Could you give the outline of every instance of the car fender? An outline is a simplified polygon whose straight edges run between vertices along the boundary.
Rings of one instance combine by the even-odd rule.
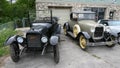
[[[108,34],[115,36],[113,37],[118,37],[118,33],[114,32],[115,31],[111,31],[107,33],[110,33]]]
[[[67,21],[63,26],[63,30],[64,29],[66,25],[66,29],[69,30],[70,26],[69,28],[69,23]]]
[[[52,35],[60,35],[61,33],[61,25],[58,24],[54,26]]]
[[[61,34],[61,25],[57,25],[59,26],[55,29],[57,29],[55,33],[57,34]]]
[[[14,42],[16,42],[16,39],[17,35],[15,35],[10,37],[5,41],[4,45],[10,45]]]
[[[83,35],[84,35],[86,39],[90,39],[90,35],[86,32],[79,32],[78,37],[82,34]]]

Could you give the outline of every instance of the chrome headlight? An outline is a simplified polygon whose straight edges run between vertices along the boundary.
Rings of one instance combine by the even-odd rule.
[[[44,44],[45,43],[48,41],[47,36],[46,38],[45,36],[41,38],[41,40]]]
[[[23,43],[24,39],[21,37],[17,37],[17,42],[19,43]]]
[[[58,43],[59,37],[57,36],[51,36],[50,40],[50,44],[53,45],[57,45]]]

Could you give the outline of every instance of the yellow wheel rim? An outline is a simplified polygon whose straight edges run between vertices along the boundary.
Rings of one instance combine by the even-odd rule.
[[[65,26],[64,31],[65,36],[67,34],[66,30],[67,31],[66,27]]]
[[[74,37],[77,37],[78,31],[76,27],[74,27],[73,31]]]
[[[82,35],[81,34],[79,42],[82,49],[85,49],[86,47],[87,42],[84,36]]]

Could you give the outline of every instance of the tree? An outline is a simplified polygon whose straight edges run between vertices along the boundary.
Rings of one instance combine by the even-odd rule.
[[[0,0],[0,23],[1,23],[6,14],[5,11],[7,11],[6,7],[8,6],[8,2],[5,0]]]

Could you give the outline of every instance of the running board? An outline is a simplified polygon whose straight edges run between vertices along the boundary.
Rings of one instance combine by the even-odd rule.
[[[68,34],[69,35],[74,38],[75,38],[72,32],[70,31],[67,32]]]

